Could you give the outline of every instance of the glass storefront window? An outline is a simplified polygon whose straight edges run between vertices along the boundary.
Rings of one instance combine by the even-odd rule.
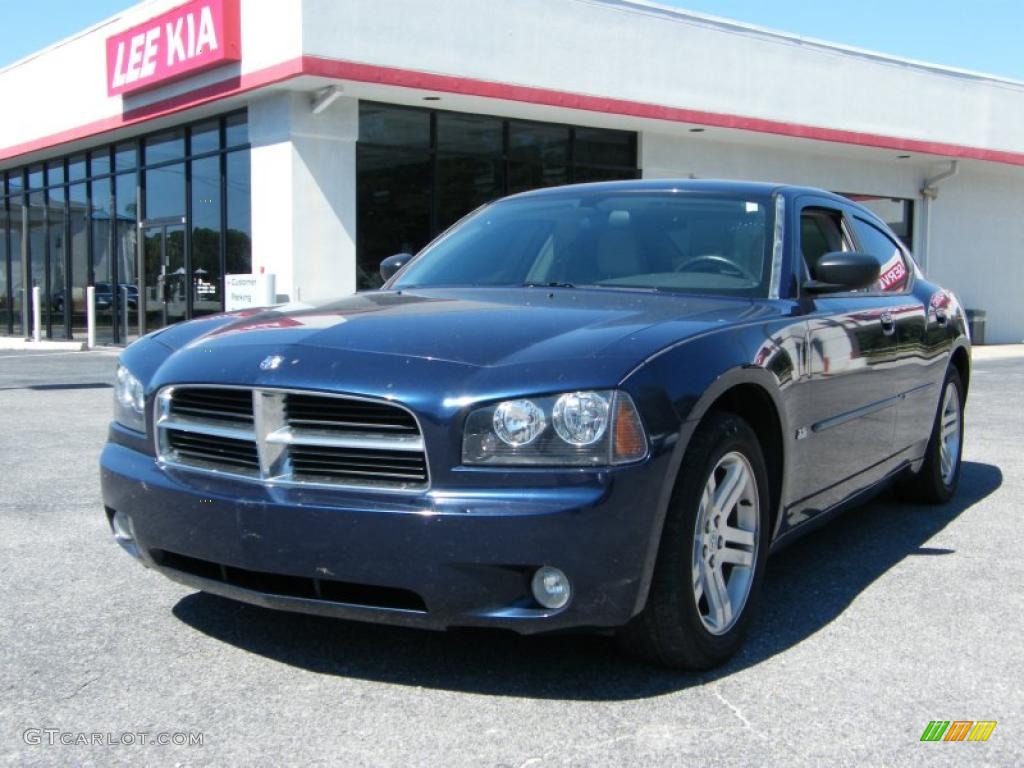
[[[429,240],[431,233],[431,156],[428,149],[412,149],[400,151],[383,147],[360,147],[358,156],[357,195],[358,204],[357,239],[357,284],[361,287],[378,287],[381,283],[378,271],[379,262],[390,255],[403,252],[415,253]]]
[[[147,166],[180,159],[185,155],[184,129],[178,128],[161,133],[146,139],[144,144],[145,148],[144,161]]]
[[[220,146],[220,124],[218,120],[214,120],[200,125],[194,126],[190,132],[190,138],[191,144],[190,151],[192,155],[198,155],[217,151]]]
[[[45,195],[44,191],[31,191],[28,196],[28,272],[25,276],[25,301],[29,311],[29,329],[25,333],[29,333],[34,326],[35,320],[32,315],[31,290],[38,286],[42,292],[41,311],[45,306],[46,268],[46,216]],[[30,186],[37,180],[42,181],[42,170],[29,174]],[[45,324],[45,313],[40,319],[40,324]]]
[[[226,239],[226,274],[244,274],[252,272],[251,186],[250,153],[246,150],[230,152],[226,156],[226,202],[227,218],[225,235]]]
[[[145,171],[145,218],[150,220],[154,219],[177,218],[185,216],[185,166],[183,162],[156,168],[150,168]]]
[[[503,123],[499,118],[453,113],[439,113],[437,117],[437,185],[438,229],[443,230],[473,209],[502,195],[504,190]]]
[[[8,244],[12,325],[12,332],[16,335],[23,335],[25,331],[22,314],[24,294],[22,255],[23,225],[23,210],[22,195],[13,195],[9,198],[8,231]]]
[[[569,183],[570,175],[569,163],[570,129],[564,126],[518,122],[509,123],[508,155],[509,159],[509,193]]]
[[[10,298],[8,294],[9,285],[8,280],[8,257],[9,251],[7,230],[8,226],[7,211],[7,201],[6,197],[0,197],[0,334],[9,332],[11,323],[10,312]],[[0,192],[4,191],[0,182]]]
[[[48,262],[48,284],[43,292],[42,301],[43,312],[48,315],[47,328],[51,337],[66,338],[65,318],[66,268],[65,191],[63,186],[49,188],[47,195],[47,207],[46,250]],[[47,180],[54,178],[51,173]]]
[[[70,312],[72,335],[81,338],[86,332],[85,288],[89,283],[88,259],[89,241],[89,214],[87,188],[85,182],[69,185],[68,198],[69,244],[70,248],[69,271],[71,293],[60,302],[61,312]]]
[[[405,108],[369,103],[360,104],[359,141],[366,145],[373,145],[399,147],[410,149],[414,148],[429,149],[431,140],[431,112],[423,109]]]
[[[197,316],[219,312],[222,308],[221,241],[221,204],[220,157],[216,155],[191,162],[191,253],[192,257],[191,274],[193,314]]]
[[[622,167],[635,166],[636,158],[636,133],[590,128],[576,128],[574,154],[576,164],[582,166],[613,167]]]
[[[93,179],[91,187],[92,284],[94,288],[96,308],[96,337],[98,341],[108,342],[113,340],[113,326],[117,310],[117,299],[115,295],[118,290],[113,255],[111,251],[111,227],[113,219],[111,179],[107,178]]]
[[[249,138],[247,116],[245,113],[238,113],[233,115],[229,115],[225,120],[225,148],[235,148],[244,146],[249,143]]]
[[[68,164],[68,181],[72,182],[84,180],[87,177],[85,159],[83,155],[79,155],[71,158]]]
[[[64,169],[63,160],[50,161],[46,164],[47,174],[47,178],[46,183],[51,186],[64,183]]]
[[[115,170],[119,172],[136,169],[138,161],[138,151],[137,142],[131,141],[122,143],[116,145],[115,150]]]
[[[138,177],[137,172],[121,173],[115,177],[116,227],[114,235],[116,254],[116,266],[119,284],[118,305],[118,313],[115,321],[118,327],[118,337],[122,342],[131,341],[136,335],[134,328],[137,319],[138,297],[137,263],[138,211],[137,191]]]
[[[109,146],[102,149],[93,151],[89,153],[89,173],[93,176],[109,174],[111,170],[110,151]]]
[[[42,290],[43,326],[48,337],[64,338],[69,327],[73,338],[86,335],[86,287],[95,286],[99,341],[123,343],[138,336],[140,311],[145,295],[147,328],[222,309],[225,265],[233,272],[251,272],[251,202],[247,115],[241,112],[132,139],[0,173],[0,333],[27,334],[22,317],[33,284]],[[146,280],[139,280],[140,260],[146,267]],[[186,171],[193,174],[190,201]]]
[[[380,260],[400,251],[415,252],[455,221],[478,206],[506,194],[534,188],[587,181],[637,178],[637,135],[631,132],[568,126],[366,102],[360,102],[359,141],[357,147],[357,287],[370,288],[381,285],[378,270]]]

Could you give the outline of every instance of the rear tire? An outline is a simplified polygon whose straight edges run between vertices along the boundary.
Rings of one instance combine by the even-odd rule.
[[[957,369],[951,365],[944,380],[938,408],[926,450],[925,460],[919,472],[905,475],[897,485],[898,494],[905,500],[929,504],[945,504],[956,494],[960,476],[964,423],[963,415],[965,402],[962,383]]]
[[[642,612],[616,634],[625,650],[657,664],[684,669],[706,669],[722,663],[739,648],[755,607],[763,578],[768,549],[770,496],[764,459],[756,434],[744,420],[734,414],[713,412],[700,424],[688,447],[666,517],[646,606]]]

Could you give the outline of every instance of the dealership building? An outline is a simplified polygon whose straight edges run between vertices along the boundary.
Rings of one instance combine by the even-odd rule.
[[[29,336],[38,317],[44,339],[83,338],[89,294],[93,294],[97,340],[118,344],[163,324],[219,311],[232,303],[226,274],[273,275],[277,299],[310,302],[376,287],[378,262],[392,253],[416,250],[465,213],[504,194],[550,185],[630,178],[728,178],[812,185],[849,195],[875,210],[911,248],[930,278],[956,290],[965,305],[986,311],[988,342],[1017,342],[1024,333],[1024,83],[859,50],[634,0],[344,0],[151,0],[0,70],[0,98],[6,108],[0,126],[0,335]]]

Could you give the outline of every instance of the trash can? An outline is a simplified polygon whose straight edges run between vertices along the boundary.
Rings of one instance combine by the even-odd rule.
[[[977,345],[985,345],[986,311],[975,309],[966,309],[967,320],[972,344]]]

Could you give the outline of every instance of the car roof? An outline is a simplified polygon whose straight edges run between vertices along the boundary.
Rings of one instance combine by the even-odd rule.
[[[593,194],[611,194],[629,192],[702,192],[712,194],[727,194],[739,196],[766,197],[778,193],[793,197],[803,194],[812,194],[847,203],[852,202],[837,194],[818,188],[767,182],[706,179],[640,179],[634,180],[597,182],[553,187],[529,191],[510,196],[515,199],[528,198],[555,197],[564,195]]]

